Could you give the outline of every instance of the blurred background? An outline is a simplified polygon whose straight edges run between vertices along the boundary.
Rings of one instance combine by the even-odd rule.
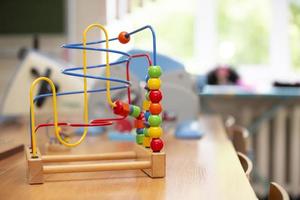
[[[61,67],[77,65],[81,66],[82,60],[81,51],[72,51],[60,48],[63,43],[77,43],[82,41],[82,32],[89,24],[97,22],[105,25],[112,37],[117,37],[120,31],[131,31],[148,24],[156,30],[158,53],[167,60],[159,59],[159,64],[165,67],[164,72],[174,68],[179,69],[165,80],[175,84],[169,87],[171,97],[165,105],[175,101],[169,109],[169,115],[175,114],[180,122],[194,119],[201,113],[216,113],[221,115],[229,128],[233,123],[248,129],[249,147],[247,153],[255,165],[252,181],[258,195],[265,196],[268,182],[274,180],[284,186],[292,196],[299,197],[300,193],[300,127],[298,123],[300,119],[299,98],[300,74],[300,0],[187,0],[183,1],[161,0],[60,0],[44,1],[0,0],[0,93],[1,117],[27,114],[28,110],[26,106],[29,85],[35,76],[46,74],[49,66],[52,70],[52,77],[59,72]],[[113,48],[124,51],[140,50],[148,52],[152,50],[150,34],[138,34],[125,46],[112,44]],[[176,110],[180,102],[174,100],[176,96],[182,96],[185,102],[189,101],[190,111]],[[103,62],[104,56],[90,53],[89,63]],[[104,39],[96,30],[88,34],[88,41]],[[80,102],[73,102],[65,100],[65,105],[80,107]],[[184,82],[183,86],[175,85],[178,78]],[[60,81],[65,78],[57,78],[56,82],[63,91]],[[111,55],[112,62],[119,59],[118,55]],[[69,83],[70,87],[77,88],[82,86]],[[91,88],[97,83],[90,82]],[[188,88],[189,93],[185,93],[184,88]],[[25,100],[23,105],[19,99]],[[94,105],[101,105],[97,101]],[[136,75],[138,81],[140,76]]]

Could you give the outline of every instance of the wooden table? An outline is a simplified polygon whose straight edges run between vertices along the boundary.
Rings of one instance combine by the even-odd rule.
[[[0,161],[0,199],[6,200],[13,199],[113,199],[189,199],[222,200],[220,199],[239,200],[256,199],[255,194],[243,171],[231,142],[227,138],[220,118],[213,116],[201,117],[200,123],[205,130],[206,134],[201,140],[177,140],[171,135],[166,134],[165,138],[166,144],[165,150],[167,154],[167,174],[165,178],[161,179],[151,179],[140,171],[124,171],[85,173],[63,174],[56,174],[46,175],[46,182],[41,185],[28,185],[26,181],[26,167],[24,153],[19,153],[7,159]],[[77,148],[72,149],[71,153],[88,153],[118,151],[128,150],[132,148],[132,143],[113,142],[105,140],[101,137],[89,137],[86,142]]]

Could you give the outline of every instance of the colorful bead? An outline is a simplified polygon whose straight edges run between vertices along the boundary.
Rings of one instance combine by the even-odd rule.
[[[136,143],[142,145],[144,140],[144,135],[143,134],[139,134],[137,135],[136,136]]]
[[[148,133],[151,138],[157,138],[161,137],[162,133],[163,132],[161,127],[151,127],[148,129]]]
[[[148,88],[151,90],[158,90],[160,88],[161,84],[161,80],[157,78],[150,78],[148,81]]]
[[[123,103],[119,100],[118,100],[114,102],[115,106],[114,105],[113,110],[114,114],[121,115],[123,112]]]
[[[114,102],[115,106],[113,109],[114,114],[120,115],[123,116],[127,116],[129,114],[130,110],[129,108],[129,104],[123,102],[119,100],[118,100]]]
[[[141,111],[139,107],[134,105],[130,105],[130,116],[137,118],[140,114]]]
[[[148,137],[149,137],[148,128],[144,128],[143,130],[143,134]]]
[[[163,141],[159,138],[153,138],[151,142],[151,148],[153,152],[161,152],[159,151],[163,148],[164,144]]]
[[[146,111],[144,114],[144,116],[146,120],[147,122],[151,114],[149,111]]]
[[[146,100],[144,100],[143,103],[143,110],[149,110],[150,105],[150,101]]]
[[[149,109],[151,114],[153,115],[157,115],[161,113],[162,109],[162,108],[161,104],[157,103],[151,103]]]
[[[144,136],[143,145],[145,147],[149,148],[150,147],[151,139],[152,138]]]
[[[150,115],[150,116],[148,120],[151,127],[156,127],[160,125],[162,121],[161,117],[158,115]]]
[[[149,98],[152,103],[156,103],[160,102],[162,98],[162,94],[160,90],[153,90],[149,92]]]
[[[148,74],[150,77],[151,78],[156,78],[160,77],[162,73],[161,70],[160,66],[150,66],[148,69]]]
[[[137,134],[144,134],[144,128],[137,128],[136,131]]]
[[[122,116],[128,116],[130,112],[130,105],[128,103],[124,103],[123,101],[123,111]]]
[[[120,32],[118,36],[118,39],[120,43],[125,44],[129,42],[130,40],[130,36],[127,32],[123,31],[124,32]]]
[[[142,120],[137,120],[137,118],[134,122],[134,124],[135,128],[140,129],[144,128],[144,121]]]

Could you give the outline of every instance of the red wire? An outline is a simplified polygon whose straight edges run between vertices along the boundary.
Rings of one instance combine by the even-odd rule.
[[[126,118],[124,115],[123,117],[115,118],[110,118],[96,119],[92,120],[89,124],[79,123],[72,123],[60,122],[59,121],[58,126],[62,126],[81,127],[87,127],[100,126],[104,126],[111,125],[112,123],[112,121],[118,121],[122,120]],[[152,64],[152,62],[149,55],[147,54],[136,54],[131,56],[130,56],[127,62],[126,63],[126,79],[129,83],[130,81],[129,65],[131,60],[131,59],[136,58],[142,57],[146,57],[147,60],[150,67]],[[44,127],[54,126],[54,123],[42,123],[44,124],[40,124],[35,128],[35,132],[37,132],[38,129]],[[127,88],[128,104],[131,104],[131,94],[130,87]]]

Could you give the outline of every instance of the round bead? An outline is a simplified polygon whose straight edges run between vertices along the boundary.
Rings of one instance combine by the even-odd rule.
[[[130,108],[130,116],[137,118],[140,114],[141,111],[139,107],[134,105],[131,105]]]
[[[163,132],[161,127],[150,127],[148,131],[149,136],[153,138],[157,138],[161,137],[162,133]]]
[[[149,148],[150,147],[151,139],[150,137],[145,137],[144,135],[144,138],[143,143],[144,147]]]
[[[118,100],[114,102],[115,106],[113,109],[114,114],[121,115],[123,113],[124,109],[123,110],[123,105],[122,101]]]
[[[162,149],[164,145],[163,141],[159,138],[153,138],[150,145],[151,145],[151,148],[153,152],[160,152],[161,148]]]
[[[158,90],[160,88],[161,84],[161,80],[158,78],[150,78],[148,81],[148,88],[151,90]]]
[[[143,134],[148,137],[149,137],[148,128],[144,128],[143,130]]]
[[[151,115],[149,111],[146,111],[144,114],[146,120],[147,122],[150,116]]]
[[[129,42],[130,40],[130,36],[127,32],[123,31],[124,32],[120,32],[118,36],[118,39],[120,43],[125,44]]]
[[[149,110],[150,105],[150,101],[146,100],[144,100],[143,103],[143,110]]]
[[[162,94],[160,90],[152,90],[151,92],[150,90],[149,97],[149,98],[152,103],[156,103],[160,102],[162,98]]]
[[[158,115],[150,115],[150,116],[148,120],[151,127],[156,127],[160,125],[162,121],[161,117]]]
[[[137,128],[136,131],[137,134],[144,134],[144,128]]]
[[[142,145],[144,140],[144,135],[143,134],[139,134],[137,135],[136,136],[136,143]]]
[[[160,77],[162,73],[161,70],[160,66],[150,66],[148,69],[148,74],[150,77],[151,78],[156,78]]]
[[[149,109],[151,114],[153,115],[157,115],[161,113],[162,109],[162,108],[161,104],[157,103],[151,103]]]

